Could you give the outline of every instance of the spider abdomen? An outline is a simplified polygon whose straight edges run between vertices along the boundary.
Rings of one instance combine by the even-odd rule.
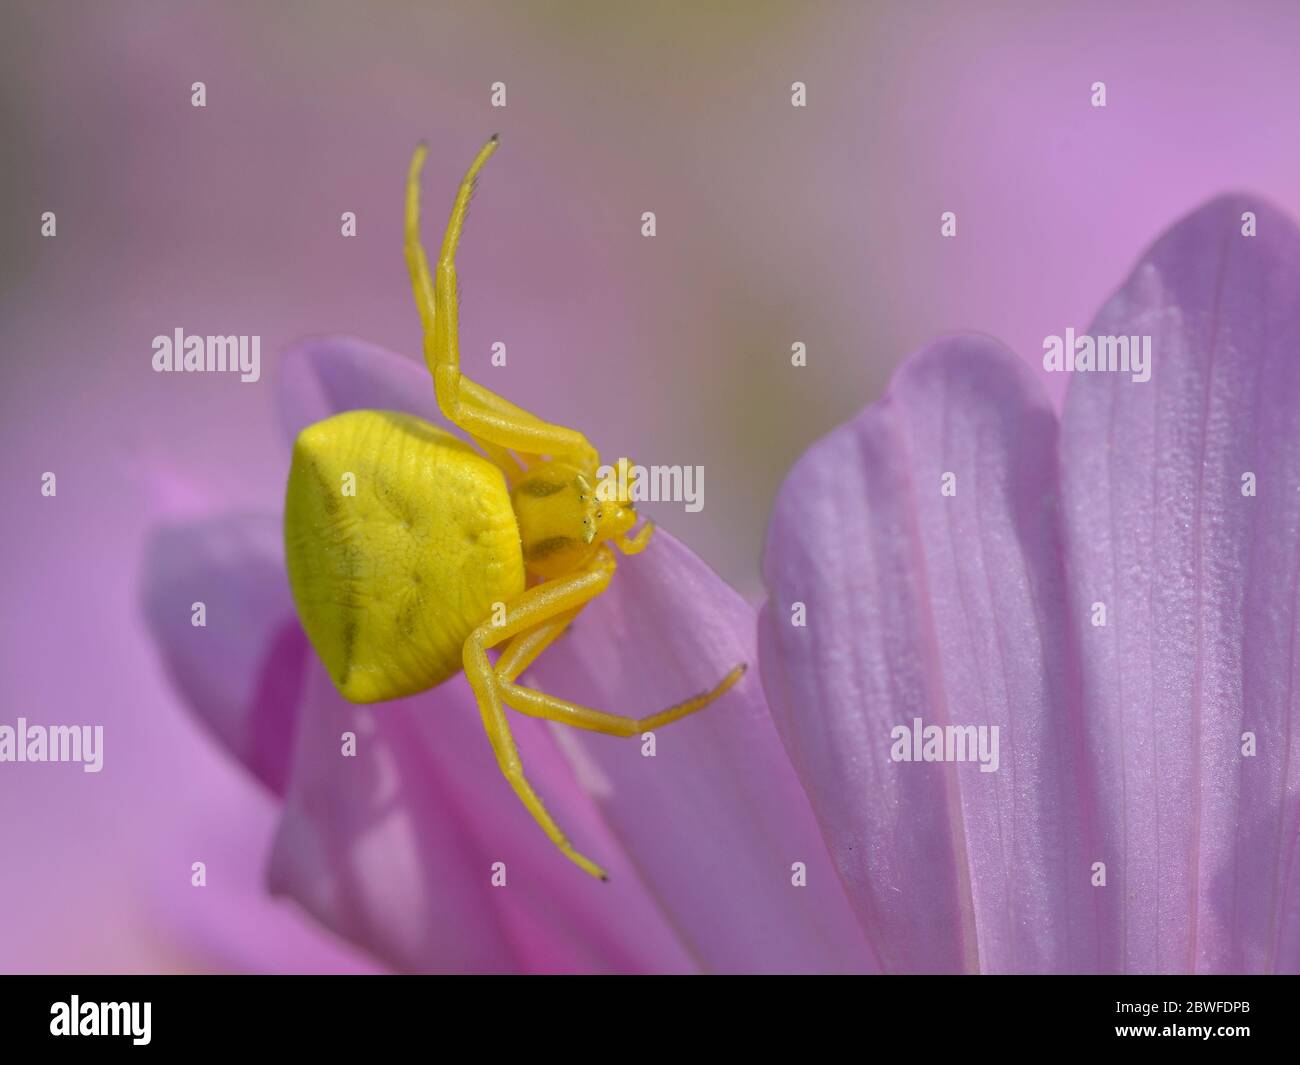
[[[461,669],[463,644],[473,629],[491,618],[494,604],[511,600],[525,589],[525,576],[518,528],[503,472],[463,441],[413,416],[394,412],[347,411],[305,428],[295,442],[285,508],[286,562],[292,591],[304,629],[341,694],[352,702],[376,702],[413,694],[440,683]]]

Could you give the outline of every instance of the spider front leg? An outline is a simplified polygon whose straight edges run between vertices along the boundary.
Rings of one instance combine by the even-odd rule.
[[[582,608],[580,607],[554,617],[513,637],[500,654],[495,665],[496,675],[505,682],[513,682],[556,639],[563,634]]]
[[[504,711],[501,690],[506,683],[487,657],[486,650],[509,639],[521,649],[505,656],[516,664],[515,676],[544,649],[583,606],[606,589],[614,568],[613,553],[603,549],[591,566],[570,577],[557,578],[527,590],[507,606],[504,624],[485,623],[474,630],[464,644],[463,667],[478,703],[484,726],[504,776],[542,829],[567,857],[588,873],[603,880],[608,878],[601,868],[576,851],[541,802],[526,777]],[[532,634],[542,629],[540,638]]]
[[[504,775],[535,819],[560,850],[586,872],[607,880],[603,870],[574,850],[525,777],[503,708],[503,703],[525,714],[615,736],[628,737],[663,726],[704,709],[732,687],[746,671],[743,664],[732,669],[713,689],[647,717],[633,718],[598,711],[515,684],[513,680],[557,638],[584,606],[607,588],[616,564],[612,551],[603,547],[589,567],[570,577],[557,578],[528,590],[507,606],[504,625],[486,623],[478,627],[464,645],[464,669],[477,698],[484,725]],[[489,661],[486,650],[509,639],[495,667]]]
[[[579,606],[549,619],[514,636],[499,655],[495,667],[496,675],[505,682],[513,682],[556,639],[565,632],[583,607]],[[655,526],[647,522],[633,538],[622,534],[612,539],[613,544],[625,555],[639,554],[647,545]]]
[[[431,280],[428,263],[419,236],[419,178],[428,150],[423,143],[416,148],[408,175],[405,228],[406,258],[423,327],[425,359],[432,373],[440,409],[448,420],[476,438],[525,454],[544,455],[569,461],[581,469],[595,469],[599,457],[581,432],[562,426],[548,423],[506,400],[461,374],[459,364],[455,257],[477,174],[499,144],[495,134],[479,152],[459,186],[436,268],[436,284]]]
[[[738,682],[748,668],[744,663],[733,668],[714,688],[652,715],[636,718],[602,712],[513,683],[502,683],[502,697],[506,704],[525,715],[542,718],[597,732],[620,737],[630,737],[662,727],[706,708]]]

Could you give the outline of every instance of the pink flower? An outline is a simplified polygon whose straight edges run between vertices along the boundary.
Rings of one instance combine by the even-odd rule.
[[[872,956],[820,836],[807,799],[776,734],[755,672],[706,712],[659,732],[655,757],[643,757],[640,741],[583,734],[514,715],[512,724],[529,778],[575,844],[611,871],[607,885],[581,874],[555,850],[501,778],[463,675],[417,697],[371,706],[350,705],[338,696],[298,626],[284,573],[278,515],[233,515],[158,531],[149,550],[145,595],[148,615],[171,674],[193,710],[230,752],[284,804],[267,875],[272,891],[293,897],[322,923],[398,969],[489,972],[853,971],[873,968]],[[755,662],[755,611],[661,529],[645,553],[624,561],[611,587],[533,668],[539,686],[594,706],[629,715],[650,712],[710,686],[737,661]],[[398,409],[441,423],[428,373],[415,363],[359,342],[336,338],[310,342],[284,357],[278,396],[289,439],[302,427],[345,408]],[[206,602],[207,628],[190,626],[190,603]],[[344,733],[356,734],[356,758],[341,756]],[[495,862],[506,864],[506,887],[490,883]],[[807,887],[794,886],[796,862],[807,868]]]
[[[885,399],[814,446],[793,469],[778,498],[763,562],[771,597],[761,617],[761,668],[770,706],[863,925],[886,971],[1043,972],[1293,972],[1300,968],[1300,882],[1295,873],[1300,764],[1300,232],[1267,205],[1227,196],[1182,220],[1154,246],[1090,329],[1091,336],[1151,336],[1153,360],[1149,382],[1119,372],[1076,372],[1060,424],[1033,375],[1008,351],[985,337],[953,336],[914,356],[897,374]],[[998,726],[1001,764],[893,761],[890,730],[918,719],[937,725]],[[807,627],[790,624],[793,603],[806,604]],[[1259,236],[1245,236],[1246,211],[1255,214]],[[941,495],[944,474],[955,474],[956,494]]]
[[[497,773],[463,677],[417,698],[366,708],[341,702],[301,636],[283,578],[277,518],[228,518],[158,536],[147,601],[174,678],[212,731],[285,804],[268,875],[273,889],[294,897],[323,923],[397,968],[487,971],[832,971],[961,972],[1294,971],[1300,967],[1300,883],[1294,878],[1300,793],[1296,722],[1300,616],[1300,233],[1270,207],[1224,197],[1184,220],[1154,246],[1088,333],[1151,339],[1150,380],[1115,372],[1076,372],[1060,420],[1028,367],[991,338],[948,337],[906,361],[885,398],[814,446],[795,467],[777,499],[763,564],[770,597],[758,621],[761,688],[752,674],[713,709],[661,732],[654,759],[634,743],[516,720],[525,766],[559,821],[614,877],[607,886],[580,875],[553,851]],[[735,660],[755,661],[753,612],[682,546],[661,532],[532,671],[540,686],[605,709],[638,714],[706,687]],[[398,408],[438,421],[432,390],[416,365],[353,341],[311,342],[288,359],[281,406],[289,432],[345,407]],[[999,738],[970,760],[899,760],[923,725]],[[189,628],[187,605],[202,592],[210,602],[207,633]],[[489,887],[489,866],[504,861],[509,885]],[[358,758],[339,757],[346,732],[358,736]]]

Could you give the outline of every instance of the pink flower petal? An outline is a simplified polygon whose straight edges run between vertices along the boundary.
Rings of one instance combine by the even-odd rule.
[[[535,824],[498,770],[467,683],[459,676],[427,694],[371,707],[348,704],[339,697],[320,666],[314,661],[292,779],[268,874],[274,892],[293,895],[325,925],[403,970],[445,972],[689,972],[691,961],[573,775],[542,721],[511,719],[525,769],[554,816],[577,843],[608,864],[611,882],[597,882],[569,863]],[[505,863],[506,886],[492,886],[493,864]],[[344,733],[356,735],[356,757],[343,757]]]
[[[810,795],[838,868],[885,968],[903,972],[1091,970],[1099,965],[1095,911],[1088,893],[1087,807],[1080,794],[1077,758],[1079,715],[1062,611],[1063,585],[1055,510],[1055,417],[1023,363],[992,340],[955,336],[907,360],[884,399],[818,443],[796,464],[779,494],[765,552],[764,572],[770,595],[760,620],[762,677],[777,725]],[[917,718],[927,725],[998,726],[999,767],[984,773],[978,763],[891,761],[892,730]],[[956,474],[956,496],[941,495],[943,474]],[[791,624],[796,603],[806,606],[806,627]]]
[[[641,740],[574,732],[573,739],[606,782],[600,810],[693,955],[706,970],[723,972],[868,971],[875,965],[830,860],[805,795],[775,733],[754,669],[715,705],[657,732],[655,757],[643,757]],[[754,611],[689,551],[660,528],[643,554],[623,560],[609,590],[582,611],[571,630],[529,672],[542,690],[594,708],[630,716],[646,716],[710,687],[738,662],[755,663]],[[807,887],[793,886],[795,862],[806,866]],[[603,860],[603,848],[588,851]]]
[[[278,365],[275,386],[280,420],[291,442],[304,427],[343,411],[367,409],[400,411],[415,415],[435,425],[445,425],[438,408],[432,377],[422,361],[398,355],[366,342],[346,336],[326,336],[307,340],[284,353]]]
[[[202,971],[241,973],[365,974],[387,972],[368,955],[332,935],[289,900],[271,898],[266,891],[264,871],[267,851],[279,814],[279,800],[252,786],[231,805],[206,811],[202,819],[186,825],[184,831],[150,846],[154,867],[147,900],[151,925],[180,947],[191,966]],[[191,866],[195,860],[205,863],[205,883],[201,888],[191,884]]]
[[[1151,335],[1154,367],[1146,384],[1119,373],[1076,374],[1069,387],[1062,431],[1061,461],[1075,628],[1081,645],[1090,747],[1107,831],[1098,855],[1110,869],[1104,899],[1118,925],[1116,967],[1131,971],[1267,971],[1300,967],[1295,918],[1298,890],[1295,847],[1300,779],[1300,606],[1300,412],[1300,232],[1269,206],[1234,197],[1219,199],[1181,222],[1159,241],[1096,320],[1092,335]],[[1091,603],[1106,603],[1106,627],[1090,624]],[[1257,215],[1258,237],[1241,234],[1246,210]],[[1241,756],[1245,732],[1256,734],[1257,755]],[[1243,474],[1255,475],[1257,495],[1243,496]]]
[[[297,620],[283,566],[282,536],[278,516],[234,515],[160,527],[152,534],[145,553],[143,600],[146,617],[171,678],[190,707],[225,747],[274,793],[284,791],[308,646]],[[199,628],[192,624],[194,603],[203,603],[206,624]]]

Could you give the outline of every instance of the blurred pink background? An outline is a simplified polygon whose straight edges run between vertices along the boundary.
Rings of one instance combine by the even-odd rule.
[[[288,452],[273,418],[274,361],[282,348],[311,333],[346,332],[418,357],[419,331],[401,253],[402,186],[412,145],[426,137],[425,241],[436,246],[459,175],[490,132],[504,143],[483,177],[461,253],[461,358],[469,374],[549,418],[582,428],[607,454],[706,467],[704,510],[645,507],[752,600],[762,596],[757,563],[767,514],[779,481],[805,446],[879,396],[895,364],[939,332],[966,328],[998,336],[1038,366],[1043,336],[1084,326],[1156,233],[1212,194],[1248,189],[1300,214],[1300,143],[1294,135],[1300,8],[1291,3],[1005,4],[549,3],[491,4],[0,3],[0,251],[1,461],[7,498],[0,720],[105,725],[105,769],[0,764],[0,971],[362,969],[371,964],[260,890],[261,865],[274,818],[271,804],[190,719],[169,687],[138,612],[142,538],[160,517],[279,507]],[[190,332],[262,335],[262,381],[151,372],[151,338],[179,326]],[[203,858],[225,871],[200,895],[189,889],[190,862]],[[940,213],[958,213],[957,239],[939,237]],[[807,82],[808,108],[790,107],[791,82]],[[341,212],[358,213],[358,237],[339,236]],[[57,212],[58,237],[40,237],[41,212]],[[40,497],[42,472],[58,473],[58,497]],[[190,106],[191,82],[207,83],[207,108]],[[1108,107],[1089,106],[1092,82],[1106,82]],[[489,366],[495,340],[508,344],[508,367]],[[494,81],[507,83],[507,108],[489,106]],[[793,342],[807,343],[808,366],[790,367]],[[658,236],[639,235],[645,210],[657,213]]]

